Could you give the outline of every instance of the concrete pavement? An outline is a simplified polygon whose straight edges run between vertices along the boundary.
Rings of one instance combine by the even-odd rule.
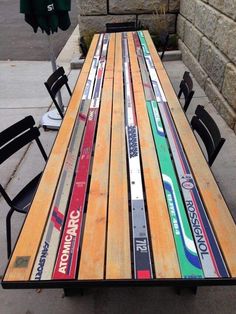
[[[84,296],[63,297],[63,291],[45,289],[40,291],[32,290],[4,290],[0,287],[0,314],[35,314],[48,313],[53,314],[68,313],[97,313],[101,314],[140,313],[202,313],[235,313],[236,303],[236,286],[230,287],[200,287],[196,296],[186,291],[179,297],[172,288],[160,288],[156,287],[146,288],[119,288],[89,289]],[[32,114],[38,124],[43,113],[51,107],[51,101],[43,84],[51,71],[51,62],[21,62],[9,61],[0,63],[0,131],[28,114]],[[226,139],[226,143],[217,158],[212,168],[214,174],[233,215],[236,219],[236,200],[235,196],[236,168],[236,136],[228,127],[209,102],[203,91],[194,79],[195,94],[188,112],[189,119],[198,104],[203,104],[217,122],[223,135]],[[0,176],[10,194],[22,187],[28,180],[28,176],[32,177],[43,167],[44,163],[35,145],[30,145],[24,149],[6,166],[0,169]],[[75,33],[58,58],[58,64],[63,65],[68,73],[70,85],[72,88],[79,73],[78,70],[70,70],[70,60],[79,53]],[[0,253],[0,274],[3,274],[7,262],[6,253],[5,218],[8,207],[0,198]],[[187,69],[181,61],[173,61],[164,63],[176,92],[178,89],[178,85],[185,70]],[[46,151],[50,152],[55,136],[57,132],[53,131],[44,132],[41,128],[41,139]],[[15,241],[24,218],[22,214],[13,214],[13,241]]]

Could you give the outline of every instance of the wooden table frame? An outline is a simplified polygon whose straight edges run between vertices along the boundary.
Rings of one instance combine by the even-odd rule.
[[[153,266],[156,278],[145,280],[132,279],[131,260],[129,244],[128,191],[124,120],[124,98],[123,83],[121,33],[111,34],[102,94],[93,165],[89,193],[80,263],[77,279],[69,280],[43,280],[37,281],[29,280],[39,246],[58,182],[75,121],[77,115],[97,44],[99,35],[94,36],[86,59],[73,93],[71,100],[59,131],[29,213],[26,219],[7,267],[2,283],[3,288],[11,289],[20,288],[75,288],[89,286],[167,286],[171,285],[191,287],[211,285],[236,285],[236,226],[212,173],[204,157],[182,109],[148,32],[144,30],[144,35],[156,70],[161,84],[165,92],[167,102],[192,170],[214,231],[228,267],[231,278],[219,278],[185,279],[181,277],[173,236],[171,232],[165,232],[171,226],[159,167],[152,138],[152,133],[145,104],[145,98],[140,70],[135,53],[135,49],[132,33],[128,33],[128,40],[134,96],[138,124],[140,147],[143,169],[143,177],[146,190],[146,201],[148,209],[149,225],[152,241]],[[19,257],[29,257],[26,267],[17,268],[15,259]],[[103,149],[110,145],[111,152]],[[119,231],[121,223],[123,227],[122,232]],[[110,262],[105,265],[104,258]],[[157,211],[156,207],[163,208]]]

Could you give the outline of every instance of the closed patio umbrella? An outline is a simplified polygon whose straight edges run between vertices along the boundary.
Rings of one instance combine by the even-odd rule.
[[[20,13],[23,13],[25,16],[25,21],[32,26],[35,33],[37,32],[39,28],[48,35],[50,53],[50,57],[52,65],[53,73],[57,68],[53,48],[51,37],[50,35],[58,31],[58,28],[64,31],[68,29],[70,25],[69,11],[71,10],[71,0],[20,0]],[[56,116],[54,112],[46,113],[46,120],[51,119],[60,120],[61,118],[56,111]],[[62,111],[64,111],[60,91],[58,94],[58,101]],[[43,116],[42,123],[43,125],[48,127],[51,125],[43,123],[45,119]],[[55,128],[59,128],[58,122],[55,122],[56,126]],[[54,122],[53,127],[54,129]]]
[[[58,27],[63,30],[67,30],[70,25],[70,20],[68,11],[70,11],[71,7],[71,0],[20,0],[20,12],[25,14],[25,21],[30,24],[33,28],[36,33],[39,27],[43,31],[41,32],[45,32],[49,35],[57,31]]]

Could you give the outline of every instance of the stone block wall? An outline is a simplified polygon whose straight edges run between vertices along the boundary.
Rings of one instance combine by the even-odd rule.
[[[180,0],[180,12],[177,22],[177,32],[179,36],[179,47],[182,53],[183,62],[187,65],[219,113],[225,120],[230,127],[236,131],[236,0]]]
[[[89,32],[93,33],[96,32],[104,32],[106,23],[131,22],[141,22],[143,26],[148,27],[151,33],[156,34],[156,18],[153,12],[161,7],[165,9],[166,15],[165,13],[169,34],[176,34],[176,29],[177,15],[179,11],[179,6],[180,0],[109,0],[77,0],[78,4],[79,18],[79,23],[81,36],[83,36]]]

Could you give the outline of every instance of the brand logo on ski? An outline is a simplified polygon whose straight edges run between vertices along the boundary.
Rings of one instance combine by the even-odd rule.
[[[67,227],[66,233],[64,237],[64,242],[62,250],[62,254],[60,255],[59,262],[59,269],[58,271],[63,274],[69,274],[69,273],[71,266],[72,261],[71,260],[71,256],[73,252],[73,247],[75,242],[75,238],[79,227],[80,211],[78,210],[79,211],[74,211],[69,214],[68,229]]]
[[[199,251],[202,259],[205,259],[207,254],[208,256],[209,254],[209,253],[206,241],[205,240],[204,234],[197,216],[195,207],[194,206],[192,201],[190,200],[191,201],[186,201],[187,209],[189,213],[189,215],[190,221],[193,227],[193,232],[195,236],[196,240],[197,247],[199,248]]]
[[[40,258],[37,266],[37,271],[35,275],[35,280],[41,280],[42,275],[43,271],[43,270],[48,253],[49,245],[49,243],[45,241],[44,244],[43,248],[41,252]]]
[[[191,179],[186,178],[182,177],[181,184],[184,189],[188,190],[192,190],[194,188],[194,184]]]
[[[140,239],[136,238],[135,241],[135,248],[138,252],[143,253],[147,253],[148,249],[147,245],[147,241],[146,238],[142,239]]]

